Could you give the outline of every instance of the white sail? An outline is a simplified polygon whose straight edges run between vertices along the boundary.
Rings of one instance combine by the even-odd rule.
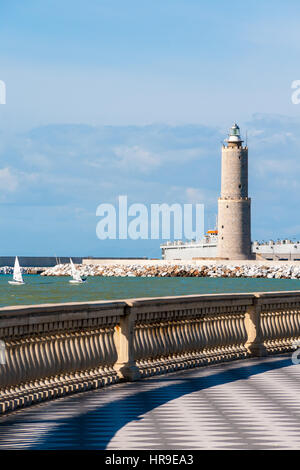
[[[23,280],[20,266],[19,261],[17,256],[15,259],[15,261],[13,275],[13,280],[17,282],[23,283]]]
[[[81,282],[82,281],[81,277],[79,273],[76,269],[74,264],[73,263],[72,259],[70,257],[71,271],[74,282],[75,281]]]

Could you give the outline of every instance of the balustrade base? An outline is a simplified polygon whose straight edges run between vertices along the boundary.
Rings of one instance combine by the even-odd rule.
[[[266,347],[265,346],[265,345],[258,343],[249,343],[251,344],[246,343],[245,346],[249,352],[252,357],[264,357],[268,355],[268,352]]]
[[[282,341],[275,341],[269,342],[269,341],[265,343],[266,356],[267,355],[285,353],[294,351],[295,349],[291,343],[286,344]]]
[[[49,400],[80,392],[96,389],[118,382],[119,378],[115,370],[111,368],[106,371],[103,370],[98,372],[92,371],[87,371],[79,372],[77,377],[73,375],[53,377],[41,380],[37,383],[29,383],[16,386],[18,387],[7,389],[2,391],[0,397],[0,414],[14,411],[18,409]]]
[[[257,351],[251,351],[243,346],[238,346],[236,351],[223,351],[213,350],[179,356],[158,358],[146,361],[138,361],[136,365],[116,367],[103,372],[87,371],[78,373],[79,377],[69,375],[44,379],[37,384],[31,383],[21,385],[2,391],[0,397],[0,414],[2,414],[45,401],[77,393],[99,388],[125,380],[132,381],[142,378],[174,372],[181,370],[212,365],[223,362],[227,362],[257,356]],[[267,344],[263,349],[265,355],[276,354],[293,350],[291,345],[283,345]]]
[[[146,361],[138,361],[137,365],[139,369],[141,377],[146,377],[163,374],[180,370],[206,366],[222,362],[227,362],[240,359],[244,359],[251,356],[243,346],[239,346],[236,351],[206,351],[198,353],[181,355],[177,356],[158,358]]]
[[[130,364],[126,364],[122,363],[121,364],[117,363],[118,364],[115,364],[114,368],[118,375],[119,379],[128,381],[130,382],[138,380],[141,378],[140,370],[139,369],[135,363]]]

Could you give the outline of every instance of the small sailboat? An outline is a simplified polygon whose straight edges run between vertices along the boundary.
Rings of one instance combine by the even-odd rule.
[[[85,282],[86,280],[86,278],[82,278],[79,273],[75,267],[71,258],[70,259],[71,269],[72,279],[68,282],[75,284],[81,284]]]
[[[15,261],[13,275],[13,279],[12,281],[8,281],[9,284],[16,285],[21,285],[26,283],[23,280],[22,274],[18,258],[17,256],[15,259]]]

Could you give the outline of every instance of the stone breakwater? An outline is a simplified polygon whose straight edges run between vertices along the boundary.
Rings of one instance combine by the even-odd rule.
[[[165,264],[155,265],[122,265],[118,264],[100,265],[75,265],[81,276],[128,277],[200,277],[243,278],[264,278],[287,279],[300,279],[300,266],[286,265],[267,266],[242,264],[240,265],[222,265],[216,264],[197,266],[185,263],[174,265]],[[71,270],[70,264],[61,264],[47,269],[40,274],[44,276],[71,276]]]

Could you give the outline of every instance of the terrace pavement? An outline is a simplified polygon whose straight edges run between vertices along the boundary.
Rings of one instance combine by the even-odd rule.
[[[289,354],[259,359],[249,359],[152,377],[131,383],[122,383],[36,405],[0,418],[0,449],[50,449],[173,450],[214,449],[300,449],[300,365],[293,365]]]

